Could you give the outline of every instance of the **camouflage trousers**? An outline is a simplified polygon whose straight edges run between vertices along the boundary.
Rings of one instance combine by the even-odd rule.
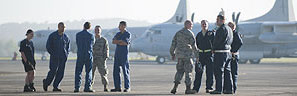
[[[178,58],[178,62],[176,66],[176,69],[177,71],[175,75],[175,79],[174,83],[180,84],[180,82],[182,79],[185,73],[185,83],[188,87],[189,86],[192,84],[192,78],[193,64],[193,60],[190,58]]]
[[[95,78],[95,74],[96,68],[97,68],[101,76],[101,80],[103,85],[108,85],[108,77],[107,79],[108,70],[106,64],[106,59],[102,58],[98,58],[94,57],[93,61],[92,74],[92,83],[91,83],[93,86]]]

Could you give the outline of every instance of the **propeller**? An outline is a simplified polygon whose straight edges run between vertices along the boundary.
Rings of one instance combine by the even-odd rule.
[[[236,17],[235,22],[236,20],[235,24],[236,22],[236,25],[238,25],[239,19],[241,12],[239,12]]]
[[[222,7],[221,10],[219,13],[219,15],[225,16],[225,12]]]
[[[235,16],[235,12],[233,12],[232,15],[232,21],[234,22],[236,20]]]
[[[234,11],[232,15],[232,20],[235,24],[237,26],[235,30],[238,31],[239,25],[238,27],[239,19],[241,13],[240,11],[237,15],[236,14]],[[236,16],[236,17],[235,18],[235,14]]]
[[[194,19],[195,13],[192,13],[191,20],[193,23],[194,21]]]

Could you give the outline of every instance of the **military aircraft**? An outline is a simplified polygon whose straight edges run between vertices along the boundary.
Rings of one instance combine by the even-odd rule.
[[[247,61],[253,64],[259,64],[262,58],[273,58],[288,57],[292,57],[296,56],[297,48],[297,23],[295,17],[292,0],[276,0],[273,8],[269,12],[264,15],[254,19],[239,22],[240,13],[235,16],[237,14],[233,13],[232,19],[238,27],[239,32],[243,35],[243,40],[244,44],[240,50],[240,63],[247,63]],[[175,14],[175,18],[171,18],[171,19],[164,23],[158,24],[152,26],[139,38],[133,42],[132,47],[136,50],[150,55],[157,56],[156,61],[161,64],[166,63],[166,58],[170,57],[169,51],[172,39],[174,35],[179,29],[183,28],[183,22],[188,19],[194,20],[193,15],[191,19],[188,12],[183,12],[186,14]],[[201,31],[200,23],[195,23],[193,29],[193,31],[196,35],[200,29]],[[178,5],[180,6],[184,6],[184,8],[188,8],[187,5],[188,5],[186,0],[181,0],[180,3],[185,5]],[[216,24],[210,23],[209,29],[214,29]],[[176,21],[173,23],[169,21]]]
[[[35,49],[35,50],[37,53],[41,53],[42,55],[41,59],[44,60],[46,60],[47,55],[46,46],[46,42],[48,37],[50,33],[56,31],[54,30],[39,30],[35,32],[35,37],[32,39],[34,43]],[[186,20],[191,17],[190,16],[188,9],[189,6],[187,6],[188,2],[187,0],[181,0],[181,2],[179,2],[179,5],[174,16],[166,22],[174,23],[178,23],[182,21]],[[104,29],[102,30],[102,34],[109,42],[109,46],[111,59],[114,54],[115,49],[115,45],[113,44],[112,43],[112,39],[114,35],[118,32],[119,32],[118,28],[115,28],[111,29]],[[145,33],[149,26],[144,26],[142,27],[128,27],[127,29],[132,35],[131,39],[132,43],[136,38],[138,38],[144,33]],[[77,29],[79,30],[65,30],[65,35],[66,33],[69,37],[71,41],[71,52],[76,53],[77,49],[76,48],[76,41],[75,37],[76,33],[81,31],[81,29]],[[137,51],[133,49],[135,48],[130,47],[130,52],[135,52]],[[137,52],[139,52],[138,50]]]

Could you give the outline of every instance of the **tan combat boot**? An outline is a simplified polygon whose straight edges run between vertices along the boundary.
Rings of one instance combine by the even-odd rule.
[[[197,92],[194,90],[192,90],[190,85],[186,86],[185,94],[195,94]]]

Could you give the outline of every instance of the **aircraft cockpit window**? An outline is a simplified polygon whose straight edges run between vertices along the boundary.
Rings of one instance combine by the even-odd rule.
[[[156,30],[155,29],[154,34],[161,34],[161,30]]]

